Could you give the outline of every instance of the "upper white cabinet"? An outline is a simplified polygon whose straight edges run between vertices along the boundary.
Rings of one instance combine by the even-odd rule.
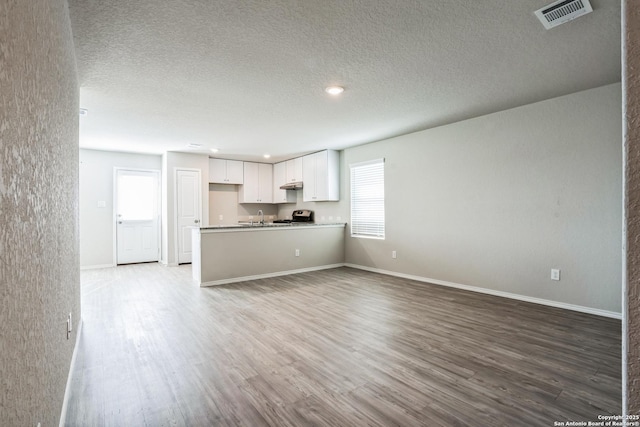
[[[283,190],[279,187],[287,182],[286,172],[287,172],[286,162],[281,162],[273,165],[273,203],[295,203],[297,200],[296,192],[291,190]],[[302,160],[300,157],[300,165],[302,165]]]
[[[239,203],[273,203],[273,166],[269,164],[248,162],[244,162],[244,183],[240,188],[238,195],[239,199]]]
[[[218,159],[213,159],[209,158],[209,183],[232,184],[243,184],[244,180],[243,162],[241,161]]]
[[[326,150],[312,154],[303,156],[303,201],[339,201],[339,153],[334,150]]]
[[[286,166],[286,183],[299,182],[303,181],[303,160],[302,156],[297,158],[291,159],[284,162]]]

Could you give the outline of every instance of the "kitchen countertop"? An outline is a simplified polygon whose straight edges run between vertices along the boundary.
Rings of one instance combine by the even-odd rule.
[[[328,227],[343,227],[347,224],[343,222],[329,223],[308,223],[300,222],[298,223],[271,223],[259,224],[255,223],[252,225],[249,223],[212,225],[203,227],[194,227],[194,229],[198,229],[202,232],[233,231],[271,230],[305,228]]]

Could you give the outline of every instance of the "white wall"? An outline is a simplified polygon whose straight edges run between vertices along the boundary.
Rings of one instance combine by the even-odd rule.
[[[114,252],[114,240],[115,226],[113,214],[114,204],[114,167],[140,169],[161,170],[162,160],[161,155],[151,155],[80,149],[80,189],[79,196],[80,218],[80,264],[83,268],[111,266],[115,265]],[[105,201],[105,207],[98,207],[98,201]]]
[[[162,206],[162,254],[161,259],[162,263],[173,266],[177,264],[176,228],[176,221],[174,209],[175,203],[175,171],[180,168],[200,170],[201,176],[201,180],[202,226],[207,226],[209,219],[209,185],[208,181],[209,169],[209,158],[207,155],[172,152],[167,152],[162,157],[162,167],[163,171],[162,182],[162,193],[163,197]]]
[[[368,267],[617,313],[621,313],[621,190],[622,186],[621,121],[621,85],[614,84],[461,122],[345,150],[343,154],[343,179],[348,180],[348,164],[385,157],[386,240],[346,238],[346,262]],[[561,281],[550,281],[550,268],[561,268]],[[343,193],[341,203],[348,203],[348,193]],[[391,250],[396,250],[399,258],[391,259]]]

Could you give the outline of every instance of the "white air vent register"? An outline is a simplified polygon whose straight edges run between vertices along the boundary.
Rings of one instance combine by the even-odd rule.
[[[593,11],[593,10],[588,0],[558,0],[534,12],[547,30],[570,21],[576,18],[589,13]]]

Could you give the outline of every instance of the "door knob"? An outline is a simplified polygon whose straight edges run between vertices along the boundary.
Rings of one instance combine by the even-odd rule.
[[[122,221],[118,221],[118,224],[122,224]]]
[[[200,221],[196,219],[195,221],[194,219],[194,223],[199,223]]]

